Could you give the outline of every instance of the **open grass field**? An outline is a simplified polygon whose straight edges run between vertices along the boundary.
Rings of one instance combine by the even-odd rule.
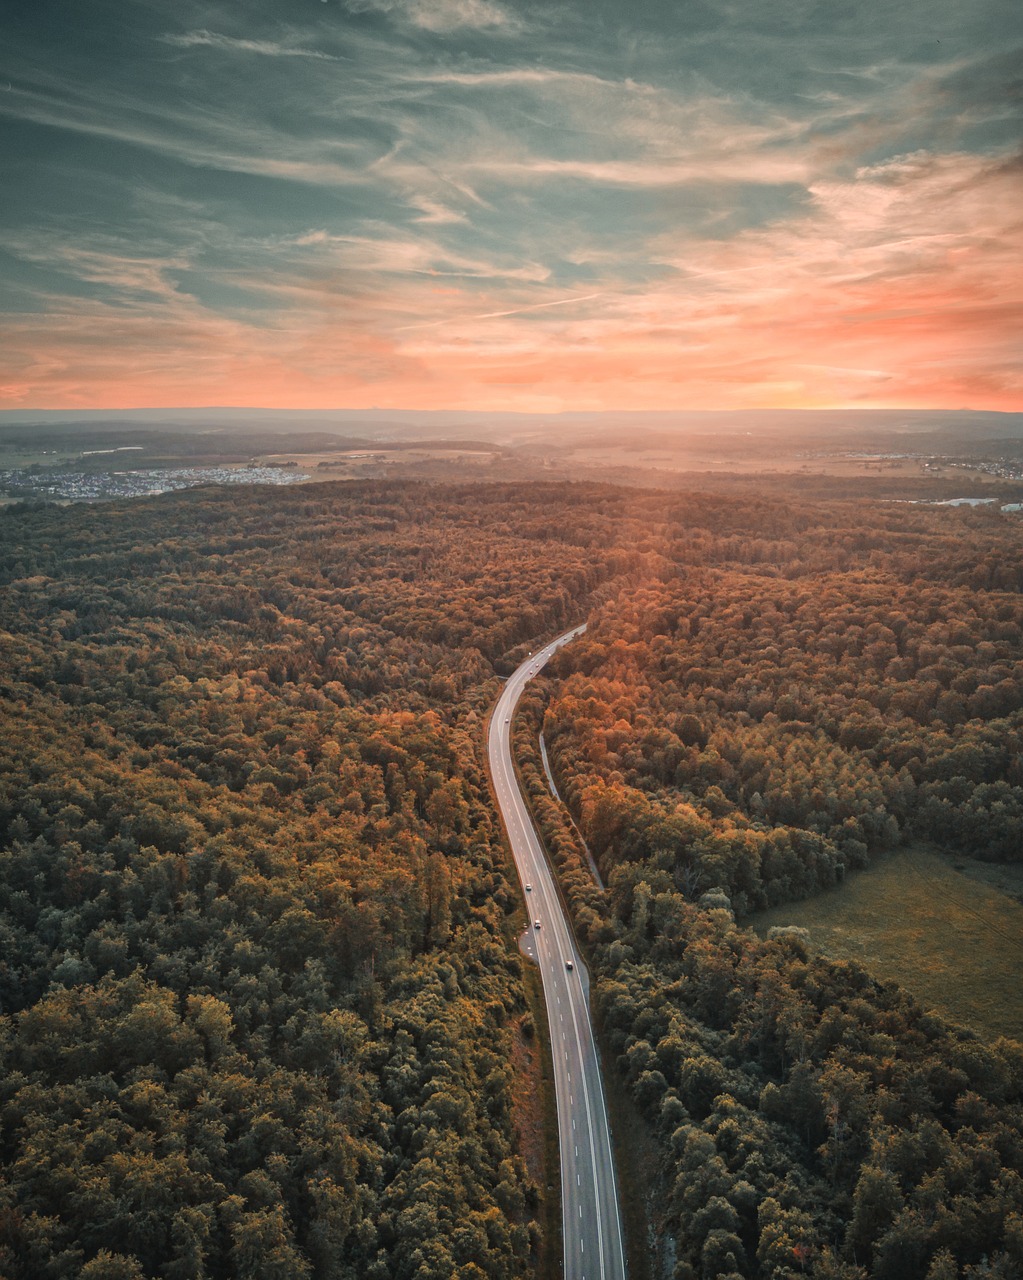
[[[636,441],[620,444],[562,444],[552,458],[563,466],[582,466],[613,469],[629,467],[646,469],[652,472],[699,473],[725,473],[736,476],[783,475],[795,477],[813,475],[840,478],[934,479],[939,475],[966,485],[993,483],[994,477],[982,470],[962,468],[934,471],[927,456],[867,455],[807,448],[805,444],[774,440],[768,445],[753,438],[725,437],[713,442],[682,437],[667,449],[663,445],[646,448]]]
[[[925,1006],[992,1039],[1003,1034],[1023,1041],[1023,904],[973,873],[975,868],[958,859],[959,871],[948,858],[915,846],[886,855],[868,869],[851,876],[842,886],[818,897],[759,913],[746,922],[764,937],[771,926],[792,924],[809,929],[812,945],[829,956],[857,961],[877,977],[897,980]]]

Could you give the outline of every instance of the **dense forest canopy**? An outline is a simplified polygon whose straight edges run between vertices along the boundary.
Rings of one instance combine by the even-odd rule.
[[[585,636],[557,657],[558,680],[532,695],[518,740],[536,806],[599,974],[594,998],[621,1075],[661,1143],[662,1253],[680,1280],[721,1275],[863,1277],[1018,1276],[1023,1265],[1023,1047],[1011,1041],[988,1045],[924,1012],[893,985],[874,982],[858,968],[812,956],[798,930],[764,942],[736,925],[735,915],[825,889],[899,842],[916,837],[993,862],[1023,860],[1023,612],[1019,526],[998,517],[969,517],[938,528],[931,513],[844,505],[828,512],[763,512],[763,537],[752,538],[721,517],[703,531],[686,528],[684,508],[670,514],[656,551],[666,561],[656,578],[624,587],[597,609]],[[532,742],[542,726],[557,784],[578,825],[570,826],[545,792]],[[599,893],[586,869],[579,838],[595,856],[608,891]]]
[[[99,507],[14,506],[0,514],[0,1002],[0,1275],[28,1277],[427,1277],[531,1275],[536,1269],[539,1195],[519,1152],[512,1108],[511,1034],[524,1006],[521,964],[508,930],[517,902],[485,778],[482,725],[504,674],[531,643],[589,616],[592,626],[530,695],[518,732],[524,771],[594,968],[596,1005],[621,1075],[660,1143],[661,1167],[651,1175],[660,1265],[678,1276],[893,1276],[1016,1275],[1023,1262],[1020,1047],[978,1043],[857,970],[812,957],[797,937],[762,943],[735,924],[734,913],[816,890],[910,834],[1019,859],[1022,525],[998,514],[850,501],[828,505],[657,494],[590,485],[441,487],[369,484],[188,494]],[[586,872],[577,836],[542,784],[533,757],[542,724],[562,790],[609,883],[601,894]]]
[[[595,854],[612,862],[661,855],[696,886],[724,888],[741,914],[822,888],[907,834],[922,836],[993,861],[1023,859],[1023,602],[1017,593],[905,580],[879,570],[816,573],[781,582],[753,571],[707,571],[625,594],[605,606],[587,635],[562,662],[575,673],[561,687],[544,721],[547,737]]]
[[[250,495],[192,493],[176,500],[106,508],[12,509],[3,518],[0,940],[3,1165],[0,1270],[12,1276],[425,1276],[529,1274],[535,1251],[536,1193],[516,1152],[510,1114],[508,1024],[523,1005],[518,957],[506,939],[505,919],[513,901],[481,763],[480,721],[497,690],[493,662],[522,639],[576,619],[582,597],[608,574],[610,561],[586,553],[585,517],[553,556],[554,530],[527,497],[508,491],[483,510],[464,496],[407,489]]]

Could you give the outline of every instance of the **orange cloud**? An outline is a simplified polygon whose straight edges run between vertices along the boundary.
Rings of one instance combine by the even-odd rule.
[[[1016,214],[1019,170],[1003,162],[966,155],[913,155],[811,188],[812,203],[797,218],[720,241],[659,239],[646,247],[662,273],[641,289],[616,276],[610,263],[596,287],[565,293],[529,267],[491,273],[473,259],[439,288],[426,254],[413,246],[376,246],[373,269],[358,273],[358,247],[345,240],[328,270],[260,284],[281,303],[270,322],[224,317],[163,286],[159,263],[118,264],[81,254],[80,270],[94,280],[119,272],[150,296],[135,308],[67,298],[50,314],[13,317],[5,334],[0,404],[60,408],[222,404],[307,408],[627,409],[884,406],[1019,409],[1022,400],[1017,341],[1023,312],[1022,233]]]

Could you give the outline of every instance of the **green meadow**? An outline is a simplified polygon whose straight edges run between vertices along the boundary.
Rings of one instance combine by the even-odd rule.
[[[1023,906],[1009,892],[1023,888],[1023,877],[1016,868],[991,868],[982,863],[945,857],[918,846],[892,852],[830,892],[756,914],[747,922],[764,937],[771,926],[795,925],[808,929],[813,947],[831,957],[858,961],[877,978],[897,980],[925,1006],[992,1039],[1001,1035],[1023,1040]]]

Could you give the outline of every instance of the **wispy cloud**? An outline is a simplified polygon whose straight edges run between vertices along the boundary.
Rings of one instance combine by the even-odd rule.
[[[399,326],[394,331],[398,332],[427,328],[436,328],[446,324],[503,318],[589,301],[604,296],[600,293],[591,293],[537,303],[507,310],[479,313],[445,320],[422,322],[416,324]]]
[[[115,242],[102,246],[86,246],[57,241],[52,235],[28,234],[13,235],[0,233],[0,246],[13,256],[25,261],[45,265],[81,282],[103,286],[111,295],[121,298],[170,299],[178,292],[171,279],[172,273],[187,269],[191,265],[185,255],[143,257],[126,252],[126,246]]]
[[[470,173],[488,175],[505,183],[519,184],[544,179],[574,179],[604,185],[647,188],[659,188],[718,182],[783,184],[804,182],[811,176],[807,162],[798,156],[737,154],[683,158],[662,162],[654,160],[562,160],[545,157],[533,157],[526,159],[483,159],[466,161],[465,167]]]
[[[392,14],[424,30],[439,33],[451,32],[464,28],[519,34],[525,26],[521,18],[491,0],[345,0],[346,7],[352,14],[373,11]]]
[[[237,52],[270,57],[303,58],[333,62],[350,60],[323,51],[272,41],[237,38],[203,29],[178,34],[169,33],[156,37],[162,43],[184,49],[199,47],[208,47],[231,52]]]
[[[82,8],[74,40],[55,46],[49,25],[21,6],[0,53],[0,108],[19,166],[0,213],[0,246],[7,251],[0,385],[27,403],[217,402],[580,407],[859,402],[1007,404],[1020,388],[1014,340],[1022,298],[1015,122],[1019,88],[1001,0],[929,0],[927,38],[906,8],[848,4],[840,27],[790,0],[766,0],[748,21],[730,0],[707,0],[700,14],[665,4],[611,10],[584,0],[542,6],[513,0],[330,0],[330,4],[237,6],[182,0],[176,32],[153,0],[125,0],[115,23],[104,6]]]
[[[540,282],[548,278],[550,271],[540,264],[520,261],[508,253],[487,259],[466,255],[425,237],[377,235],[335,235],[322,230],[305,232],[294,242],[301,247],[316,246],[331,264],[349,271],[401,275],[443,276]]]
[[[425,68],[420,71],[402,71],[405,79],[425,84],[488,88],[525,87],[529,88],[553,86],[593,88],[617,92],[624,89],[630,93],[653,94],[657,91],[650,86],[637,84],[631,80],[616,81],[591,73],[555,67],[533,66],[514,66],[510,67],[470,70]]]
[[[187,164],[317,185],[336,186],[360,182],[361,164],[342,162],[342,155],[356,159],[363,148],[356,142],[343,139],[297,138],[212,110],[198,117],[184,109],[168,105],[147,110],[111,94],[58,87],[55,92],[44,88],[15,88],[9,93],[0,95],[0,115],[152,150]]]

